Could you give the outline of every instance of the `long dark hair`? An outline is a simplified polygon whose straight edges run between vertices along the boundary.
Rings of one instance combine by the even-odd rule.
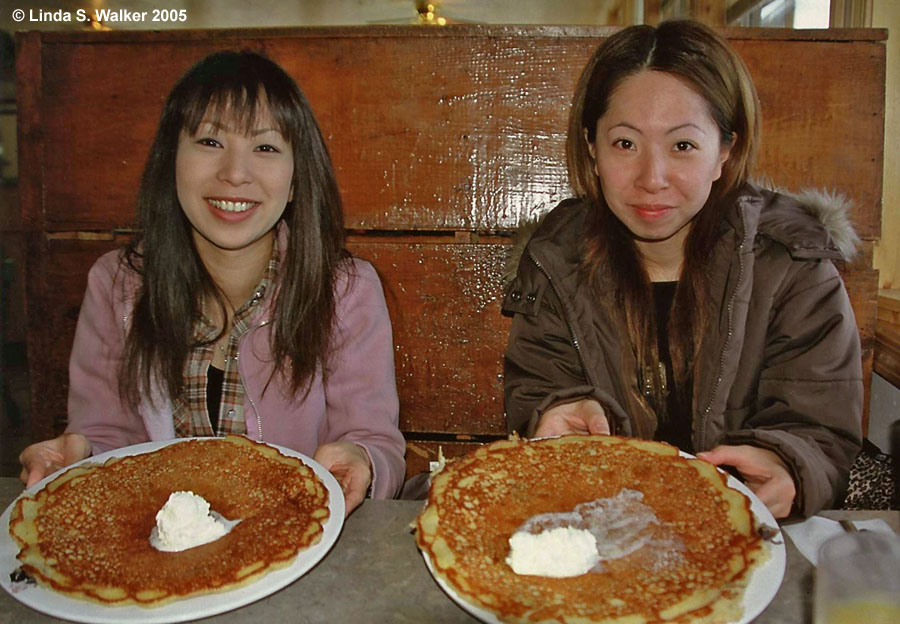
[[[622,315],[635,354],[642,380],[657,413],[665,413],[664,391],[658,374],[659,360],[650,280],[630,231],[610,210],[604,198],[588,146],[595,141],[597,122],[607,111],[612,94],[623,80],[645,69],[674,74],[703,97],[720,133],[721,145],[732,145],[719,179],[713,183],[709,198],[691,225],[684,247],[684,262],[668,327],[669,349],[682,405],[689,405],[690,384],[703,331],[710,312],[706,264],[720,228],[726,198],[748,181],[754,164],[759,141],[760,112],[757,94],[747,67],[730,45],[712,29],[691,20],[674,20],[653,27],[645,25],[629,27],[608,38],[597,49],[580,76],[571,109],[567,141],[567,158],[570,181],[577,194],[590,200],[595,207],[594,218],[587,236],[583,267],[589,280],[598,282],[601,268],[610,277],[615,297],[602,299],[614,315]]]
[[[142,278],[126,339],[119,388],[126,403],[136,408],[143,398],[153,397],[156,383],[173,398],[182,392],[184,363],[195,345],[193,329],[201,314],[202,300],[212,297],[225,309],[227,302],[205,267],[193,243],[190,226],[176,196],[175,163],[179,136],[183,131],[194,135],[204,117],[226,118],[244,131],[250,131],[262,106],[267,108],[273,122],[292,148],[294,164],[292,196],[282,216],[289,232],[287,246],[282,252],[273,317],[272,346],[276,373],[288,378],[293,395],[308,390],[318,369],[324,373],[335,320],[334,285],[344,254],[344,231],[341,201],[329,154],[309,103],[292,78],[273,62],[256,52],[217,52],[200,61],[183,75],[168,96],[142,178],[137,205],[137,233],[123,253],[130,268]]]

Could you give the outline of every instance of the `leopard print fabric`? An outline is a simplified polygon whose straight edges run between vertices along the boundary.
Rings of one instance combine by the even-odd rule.
[[[849,510],[892,510],[900,509],[900,485],[898,481],[897,468],[892,457],[882,452],[870,441],[866,440],[850,471],[848,493],[841,508]]]

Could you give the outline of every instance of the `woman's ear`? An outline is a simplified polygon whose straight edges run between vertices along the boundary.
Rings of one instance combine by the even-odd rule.
[[[738,137],[737,133],[733,132],[731,134],[730,140],[727,145],[723,145],[723,149],[726,153],[725,154],[725,161],[730,155],[731,151],[735,145]]]
[[[736,133],[732,132],[730,141],[728,142],[723,141],[720,150],[717,173],[715,179],[716,181],[721,177],[723,166],[730,156],[731,151],[736,143],[737,137]]]
[[[585,141],[588,147],[588,150],[592,159],[596,161],[595,149],[595,145],[590,141],[589,136],[588,129],[583,127],[583,133]]]

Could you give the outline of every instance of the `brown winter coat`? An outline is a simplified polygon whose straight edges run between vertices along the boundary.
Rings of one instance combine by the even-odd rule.
[[[792,470],[797,489],[796,506],[806,516],[839,502],[845,492],[849,468],[861,444],[863,392],[859,336],[847,293],[832,260],[845,259],[857,240],[838,200],[827,196],[790,197],[748,185],[725,214],[723,230],[710,259],[710,285],[716,313],[698,354],[699,368],[694,378],[692,440],[697,453],[721,444],[749,444],[775,451]],[[605,406],[614,433],[653,439],[657,418],[639,391],[635,360],[623,324],[596,304],[578,268],[590,205],[585,201],[567,200],[549,213],[527,242],[506,292],[503,312],[514,315],[505,362],[506,413],[509,431],[532,432],[541,413],[550,407],[590,396]]]

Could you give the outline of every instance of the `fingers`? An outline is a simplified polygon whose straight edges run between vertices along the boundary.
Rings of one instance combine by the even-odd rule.
[[[24,465],[20,478],[25,484],[26,488],[30,487],[48,475],[64,467],[65,465],[61,458],[57,461],[43,460],[39,458]]]
[[[604,414],[594,414],[588,421],[588,433],[596,435],[610,435],[610,428],[609,423]]]
[[[363,502],[372,479],[372,469],[367,453],[358,444],[347,442],[334,442],[324,444],[319,447],[314,455],[314,459],[320,463],[334,475],[342,490],[345,500],[345,517]]]
[[[367,491],[368,485],[363,485],[364,481],[361,479],[351,479],[347,484],[346,488],[343,489],[345,501],[345,518],[364,501]]]
[[[767,479],[771,477],[775,469],[779,467],[787,471],[786,467],[778,455],[768,450],[753,446],[745,445],[720,445],[707,452],[698,453],[697,457],[718,466],[723,465],[733,466],[744,476],[748,479]]]
[[[26,488],[30,487],[41,480],[48,475],[66,466],[61,460],[59,461],[34,461],[24,467],[20,474],[20,478],[25,484]]]
[[[19,460],[23,467],[20,476],[26,487],[30,487],[48,475],[66,465],[64,455],[47,444],[43,442],[31,445],[20,453]]]
[[[727,445],[720,445],[708,452],[698,453],[697,457],[716,465],[727,465],[734,466],[745,480],[746,484],[766,506],[775,518],[786,518],[791,512],[796,494],[796,486],[786,465],[777,454],[766,449],[744,445],[735,446]]]
[[[535,431],[534,437],[545,437],[575,434],[600,434],[607,435],[611,432],[603,407],[594,399],[583,399],[575,402],[558,405],[544,412]]]
[[[29,471],[24,469],[20,475],[20,479],[25,483],[25,487],[28,488],[43,479],[45,476],[53,471],[52,469],[48,470],[44,470],[40,468],[35,468]]]
[[[25,468],[23,468],[20,473],[19,478],[24,483],[26,488],[30,487],[34,483],[38,481],[42,478],[42,475],[38,475],[34,478],[31,477],[32,473],[36,473],[38,471],[31,471]]]
[[[349,516],[350,513],[364,501],[370,479],[363,468],[355,464],[334,464],[328,470],[334,475],[338,482],[344,495],[345,503],[345,517]]]
[[[544,415],[540,421],[538,426],[535,431],[534,437],[550,437],[578,433],[575,429],[568,424],[565,420],[551,416]]]
[[[722,465],[729,465],[733,466],[739,470],[747,464],[747,459],[743,449],[748,447],[743,447],[724,445],[720,445],[707,452],[697,453],[697,457],[717,466]]]
[[[90,455],[91,445],[87,438],[83,434],[66,433],[56,438],[36,443],[25,448],[19,455],[19,461],[23,468],[20,474],[20,478],[28,488],[48,475],[77,461],[84,459]]]

